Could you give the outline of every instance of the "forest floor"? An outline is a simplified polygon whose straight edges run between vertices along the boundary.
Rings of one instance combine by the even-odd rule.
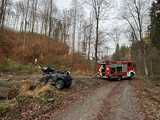
[[[145,112],[147,115],[147,120],[160,120],[160,84],[159,80],[155,80],[157,81],[149,81],[143,82],[143,90],[142,95],[143,105]]]
[[[61,91],[57,91],[53,86],[50,92],[46,93],[45,98],[44,96],[34,97],[19,97],[19,96],[12,100],[10,100],[11,102],[16,101],[15,105],[7,111],[2,112],[0,116],[2,120],[62,120],[159,120],[160,118],[160,93],[159,95],[160,89],[160,84],[157,82],[146,82],[139,80],[132,80],[114,81],[98,80],[92,77],[88,76],[75,76],[72,87],[69,89],[65,89]],[[26,79],[30,79],[36,81],[42,76],[38,75],[32,75],[28,76],[28,75],[24,76],[8,75],[10,76],[1,77],[0,79],[7,79],[10,81],[20,81]],[[0,111],[1,109],[1,103],[0,105]]]

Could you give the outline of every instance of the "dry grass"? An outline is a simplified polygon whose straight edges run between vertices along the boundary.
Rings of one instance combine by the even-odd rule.
[[[42,93],[46,93],[50,91],[51,91],[51,87],[48,85],[42,86],[44,85],[37,85],[35,89],[32,90],[31,88],[33,87],[33,82],[30,80],[23,80],[21,83],[20,94],[18,95],[23,96],[25,96],[36,97],[40,95]]]
[[[28,96],[32,95],[30,89],[32,86],[32,81],[30,80],[24,80],[21,82],[20,93],[19,95],[22,96]]]
[[[33,91],[34,95],[34,96],[38,96],[43,93],[46,93],[52,90],[50,86],[48,85],[44,85],[46,86],[41,86],[35,87],[37,88]]]

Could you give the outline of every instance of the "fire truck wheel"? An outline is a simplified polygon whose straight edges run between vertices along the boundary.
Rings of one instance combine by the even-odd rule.
[[[122,76],[119,76],[118,79],[118,81],[122,80]]]
[[[55,87],[59,90],[63,89],[65,84],[64,81],[65,80],[59,79],[60,80],[56,81]]]

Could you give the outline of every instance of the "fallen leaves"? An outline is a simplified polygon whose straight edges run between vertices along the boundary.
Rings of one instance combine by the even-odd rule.
[[[144,106],[147,117],[150,120],[160,120],[160,96],[159,92],[160,94],[160,90],[159,86],[156,86],[160,83],[156,82],[154,84],[154,81],[152,81],[144,84],[143,95],[143,106]]]

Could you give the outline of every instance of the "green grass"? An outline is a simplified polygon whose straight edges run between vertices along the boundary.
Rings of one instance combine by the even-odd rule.
[[[14,100],[10,101],[8,100],[4,100],[6,101],[0,101],[0,113],[3,114],[7,112],[12,108],[16,106],[16,102]]]
[[[0,103],[0,113],[4,113],[8,111],[10,107],[10,104],[6,103]]]
[[[2,64],[0,64],[0,72],[9,72],[24,73],[32,73],[40,71],[39,70],[39,69],[31,64],[20,64],[13,61],[9,59],[8,59]]]

